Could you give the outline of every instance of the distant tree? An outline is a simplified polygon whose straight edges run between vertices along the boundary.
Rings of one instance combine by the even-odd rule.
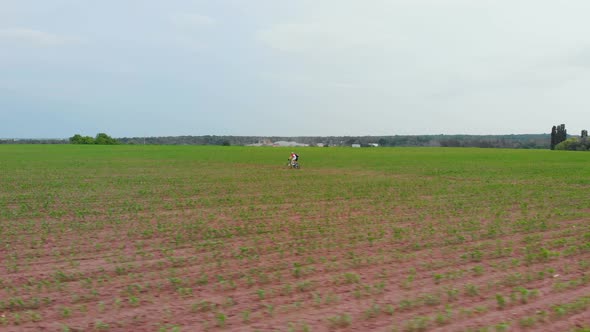
[[[348,146],[352,145],[353,144],[358,144],[358,139],[354,138],[349,138],[345,141],[345,145]]]
[[[557,142],[557,128],[555,125],[552,127],[551,134],[551,138],[550,149],[553,150],[554,150],[556,145],[557,145],[556,140]]]
[[[551,144],[550,146],[552,150],[560,143],[566,140],[567,138],[567,131],[565,128],[565,124],[561,124],[561,125],[552,127],[551,138]]]
[[[441,140],[440,145],[443,147],[461,147],[461,142],[459,139],[451,138],[449,139],[447,139]]]
[[[92,144],[109,145],[120,144],[117,140],[104,133],[98,133],[95,138],[88,136],[81,136],[79,133],[69,138],[69,142],[72,144]]]
[[[82,136],[79,134],[75,134],[75,135],[69,138],[70,143],[75,144],[79,144],[79,143],[81,140]]]
[[[95,140],[95,144],[104,145],[112,145],[119,144],[119,142],[115,139],[104,133],[98,133],[96,136]]]
[[[92,137],[88,136],[82,136],[78,134],[77,134],[70,138],[69,139],[70,143],[73,144],[95,144],[95,140]]]
[[[559,141],[557,142],[558,144],[561,142],[565,141],[567,138],[567,132],[565,128],[565,124],[561,124],[559,127],[558,132],[559,133],[558,137]]]
[[[580,138],[576,137],[567,138],[555,145],[555,150],[585,151],[590,151],[590,140],[588,140],[588,134],[587,130],[582,130],[581,133]],[[563,135],[567,135],[565,129],[563,125],[562,125],[557,128],[557,139],[562,139]]]
[[[564,150],[579,151],[583,151],[587,150],[587,148],[579,139],[575,137],[572,137],[562,142],[561,142],[555,146],[555,150]]]

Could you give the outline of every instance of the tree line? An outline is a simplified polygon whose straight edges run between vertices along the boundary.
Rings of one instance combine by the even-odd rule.
[[[213,135],[197,136],[140,137],[118,138],[122,144],[152,144],[175,145],[244,145],[282,141],[294,141],[312,146],[350,146],[355,143],[367,147],[376,144],[382,147],[469,147],[492,148],[539,149],[549,149],[549,134],[523,134],[521,135],[403,135],[381,136],[301,136],[297,137],[281,136],[217,136]]]
[[[590,141],[588,138],[588,130],[582,130],[580,137],[568,137],[567,131],[565,128],[565,123],[560,125],[552,127],[550,148],[553,150],[559,150],[582,151],[590,151]]]
[[[77,134],[67,139],[0,139],[0,144],[111,144],[166,145],[218,145],[222,146],[235,145],[239,146],[260,143],[270,143],[280,141],[294,141],[312,146],[350,146],[355,143],[367,147],[377,144],[381,147],[468,147],[491,148],[536,149],[550,149],[550,134],[481,135],[402,135],[380,136],[301,136],[297,137],[283,136],[218,136],[214,135],[190,136],[142,137],[132,137],[114,138],[104,133],[99,133],[94,137]]]
[[[127,144],[169,145],[220,145],[224,146],[235,145],[247,145],[261,143],[268,145],[278,141],[291,141],[312,146],[350,146],[354,144],[366,147],[378,146],[383,147],[467,147],[490,148],[540,149],[590,151],[590,141],[587,130],[582,130],[580,137],[569,136],[564,124],[552,126],[550,135],[542,134],[481,135],[413,135],[371,136],[301,136],[297,137],[283,136],[218,136],[214,135],[192,136],[182,136],[113,138],[105,133],[99,133],[94,137],[76,134],[68,139],[0,139],[0,144],[85,144],[104,145]]]
[[[121,144],[118,140],[113,138],[105,133],[98,133],[95,138],[88,136],[81,136],[79,133],[69,138],[69,144],[87,144],[108,145],[112,145]]]

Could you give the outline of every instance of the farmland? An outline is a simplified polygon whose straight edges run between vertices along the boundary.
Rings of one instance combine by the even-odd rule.
[[[23,146],[0,145],[0,330],[95,331],[194,331],[198,330],[289,331],[436,331],[576,331],[590,324],[590,153],[529,150],[427,148],[300,148],[301,170],[289,170],[284,166],[290,150],[279,148],[168,146]]]

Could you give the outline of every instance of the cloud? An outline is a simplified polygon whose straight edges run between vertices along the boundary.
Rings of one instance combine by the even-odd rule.
[[[522,122],[530,125],[526,132],[534,132],[532,121],[552,117],[555,109],[566,111],[586,108],[587,101],[581,89],[590,79],[590,49],[587,37],[590,26],[585,15],[590,9],[590,1],[570,0],[566,5],[528,0],[513,2],[502,0],[493,1],[449,0],[376,0],[369,2],[331,0],[309,1],[300,11],[294,11],[290,17],[261,27],[254,37],[277,65],[269,64],[264,70],[274,74],[264,77],[289,96],[303,96],[300,107],[318,113],[331,109],[347,112],[362,110],[367,117],[394,119],[397,114],[405,114],[417,133],[418,125],[438,118],[438,114],[454,115],[458,122],[470,123],[472,132],[498,132],[505,127],[501,120],[517,112]],[[453,128],[454,123],[444,125],[442,116],[440,132],[458,132],[462,128]]]
[[[186,50],[190,50],[196,52],[200,52],[208,48],[210,45],[208,41],[209,29],[216,25],[217,21],[211,17],[194,13],[175,13],[168,16],[169,22],[177,29],[167,37],[176,44]]]
[[[518,75],[528,74],[533,67],[537,73],[530,77],[539,76],[539,72],[555,70],[546,64],[552,59],[562,59],[561,64],[555,64],[560,69],[573,63],[583,67],[588,63],[587,52],[579,49],[588,28],[587,20],[580,13],[590,6],[583,1],[574,1],[568,6],[544,4],[526,0],[514,5],[507,2],[451,0],[443,2],[428,0],[398,1],[350,2],[326,0],[309,5],[315,8],[285,22],[277,22],[257,32],[256,38],[277,56],[292,62],[297,73],[306,72],[313,73],[315,80],[352,81],[378,89],[387,86],[405,90],[413,97],[421,94],[439,93],[449,86],[458,85],[465,89],[482,84],[488,89],[492,85],[521,84]],[[575,58],[565,60],[573,51]],[[288,72],[281,76],[290,76]]]
[[[280,23],[269,28],[258,32],[257,38],[271,48],[286,52],[305,53],[310,52],[315,54],[319,53],[323,54],[357,49],[364,47],[376,47],[383,46],[388,43],[393,43],[402,36],[397,32],[388,32],[383,22],[376,21],[369,18],[348,19],[336,17],[326,17],[326,19],[316,21]]]
[[[49,47],[66,45],[76,41],[75,39],[34,29],[22,28],[6,28],[4,29],[0,29],[0,43],[13,43],[39,47]]]
[[[590,69],[590,42],[585,45],[581,45],[577,50],[572,51],[565,60],[569,65],[573,67],[577,67],[581,69]]]
[[[175,25],[181,27],[197,28],[202,27],[210,26],[215,24],[216,20],[210,17],[198,14],[190,13],[176,13],[171,15],[170,16],[170,21]]]
[[[358,54],[385,54],[395,56],[392,60],[408,54],[421,60],[458,59],[461,65],[466,60],[478,62],[492,60],[528,61],[543,55],[553,55],[585,41],[588,27],[587,21],[580,13],[590,9],[590,5],[577,1],[572,1],[575,5],[568,6],[548,5],[526,0],[513,4],[505,2],[451,0],[442,2],[429,0],[397,1],[348,2],[325,0],[313,5],[313,10],[293,17],[288,22],[278,22],[257,32],[257,39],[270,48],[284,52],[316,57],[337,55],[345,57]]]

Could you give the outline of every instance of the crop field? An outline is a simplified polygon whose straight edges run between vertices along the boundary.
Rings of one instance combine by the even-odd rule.
[[[288,169],[285,162],[292,149],[276,148],[171,146],[144,146],[0,145],[0,331],[489,331],[582,331],[590,328],[590,153],[526,150],[427,148],[299,148],[301,170]]]

